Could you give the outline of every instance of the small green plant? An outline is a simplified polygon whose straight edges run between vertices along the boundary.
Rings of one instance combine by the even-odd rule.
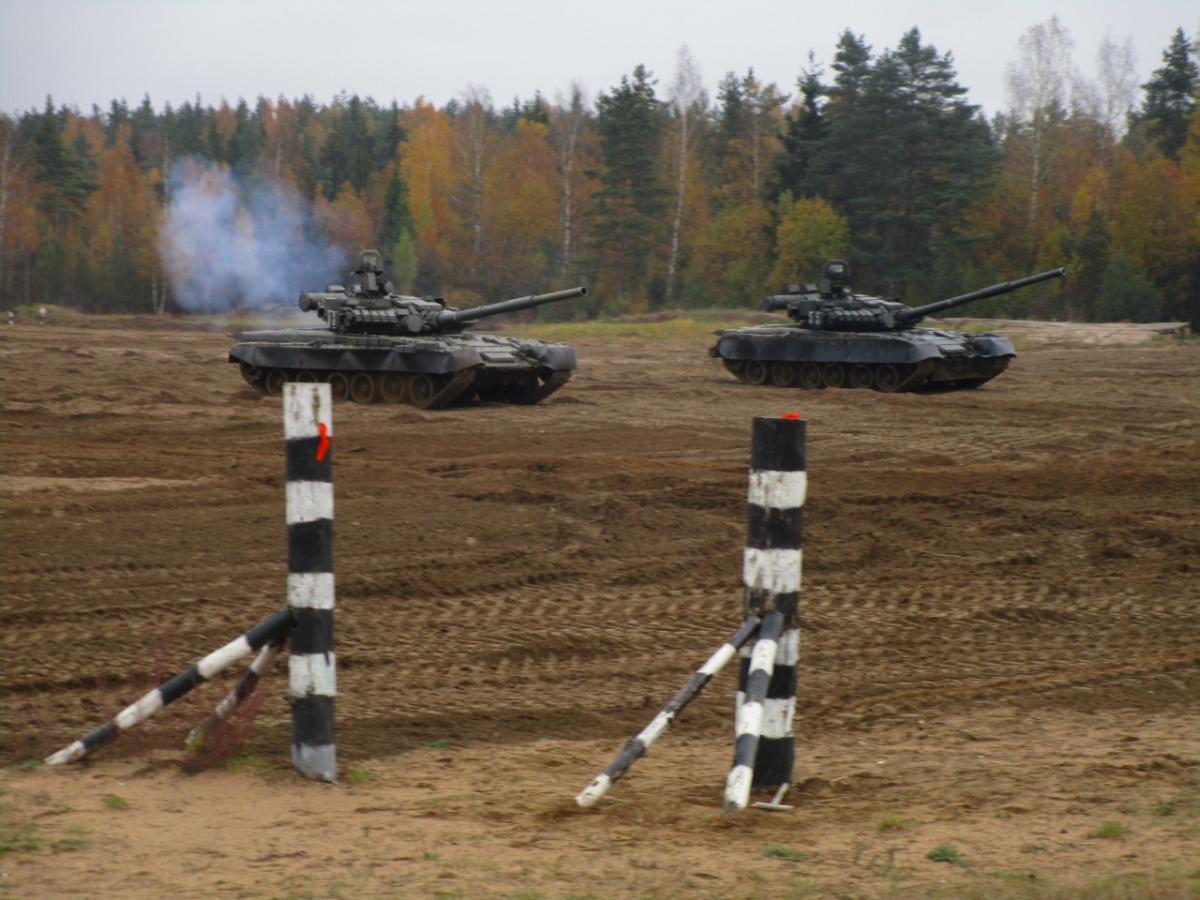
[[[438,861],[440,857],[438,853],[434,851],[426,851],[423,855],[424,860],[429,861]]]
[[[38,846],[39,840],[34,833],[36,826],[30,823],[24,823],[19,825],[0,824],[0,858],[10,852],[15,852],[32,850]]]
[[[347,774],[347,779],[350,783],[355,785],[364,784],[373,780],[374,776],[369,770],[364,767],[354,767],[349,770]]]
[[[1126,835],[1129,830],[1124,824],[1116,821],[1107,821],[1102,823],[1092,832],[1091,836],[1103,839],[1118,839]]]
[[[241,753],[226,760],[224,764],[226,769],[231,772],[236,772],[248,768],[262,771],[269,769],[271,765],[270,761],[261,756],[245,753]]]
[[[102,798],[102,802],[105,808],[112,810],[125,810],[129,808],[129,802],[118,795],[112,794],[107,794]]]
[[[1152,809],[1153,815],[1161,817],[1172,815],[1176,810],[1176,805],[1174,801],[1160,801],[1155,804]]]
[[[451,741],[446,738],[441,738],[425,742],[424,746],[428,748],[442,750],[451,748]]]
[[[805,859],[806,855],[792,848],[783,845],[773,844],[769,844],[764,847],[763,852],[765,856],[769,858],[790,860],[791,861],[801,861]]]
[[[31,771],[36,770],[43,765],[43,760],[39,759],[30,759],[24,761],[19,764],[19,769],[26,771]]]
[[[965,866],[966,863],[957,850],[952,844],[941,844],[926,854],[926,858],[935,862],[942,862],[957,866]]]
[[[901,831],[914,827],[917,823],[914,819],[899,815],[893,814],[882,817],[877,824],[877,827],[880,832]]]
[[[77,825],[68,826],[65,830],[69,836],[55,840],[50,845],[50,849],[56,853],[80,849],[89,845],[90,839],[85,828]]]

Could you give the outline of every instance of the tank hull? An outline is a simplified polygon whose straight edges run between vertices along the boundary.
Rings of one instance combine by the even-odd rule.
[[[277,394],[287,381],[327,381],[334,387],[334,397],[362,402],[401,402],[429,409],[440,408],[477,397],[489,401],[529,404],[540,402],[566,383],[576,366],[574,350],[566,345],[480,334],[405,336],[336,333],[325,329],[301,329],[290,331],[245,333],[229,353],[229,362],[239,364],[244,379],[263,394]]]
[[[710,354],[721,359],[729,371],[744,382],[810,389],[829,387],[870,388],[883,391],[947,390],[977,387],[1004,371],[1016,352],[1008,338],[997,334],[971,334],[927,328],[875,332],[821,331],[789,325],[770,325],[721,331]]]

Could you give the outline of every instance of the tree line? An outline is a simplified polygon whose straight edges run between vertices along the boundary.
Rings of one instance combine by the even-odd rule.
[[[712,306],[753,308],[784,284],[815,280],[824,258],[849,258],[857,289],[920,302],[1064,264],[1072,273],[1065,282],[981,303],[982,313],[1084,320],[1200,319],[1200,81],[1196,45],[1177,29],[1149,81],[1136,85],[1130,44],[1104,40],[1093,79],[1075,71],[1071,35],[1053,18],[1028,29],[1008,70],[1009,108],[987,120],[958,81],[952,55],[925,43],[916,27],[883,50],[847,29],[826,70],[810,56],[791,94],[749,72],[726,74],[711,98],[686,47],[665,84],[641,65],[592,100],[578,84],[552,101],[540,94],[497,107],[480,87],[439,108],[421,99],[403,106],[347,94],[321,105],[308,98],[154,106],[148,96],[133,108],[122,99],[86,114],[54,103],[0,120],[0,305],[53,302],[99,312],[162,312],[186,307],[174,294],[159,247],[173,199],[171,173],[182,164],[211,166],[294,193],[312,211],[306,227],[348,254],[377,246],[398,289],[472,302],[587,283],[588,302],[547,308],[548,316],[582,316]]]

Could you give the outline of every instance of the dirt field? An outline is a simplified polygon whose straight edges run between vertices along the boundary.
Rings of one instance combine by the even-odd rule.
[[[54,769],[30,763],[77,738],[147,690],[284,603],[283,461],[279,400],[259,400],[224,361],[226,336],[104,320],[88,325],[20,326],[0,331],[3,558],[0,641],[0,895],[17,897],[734,896],[1195,896],[1200,879],[1200,341],[1092,342],[1061,329],[1023,329],[1013,369],[980,391],[928,396],[838,390],[803,394],[737,384],[706,357],[704,340],[578,340],[579,375],[543,406],[420,410],[339,404],[335,411],[339,785],[305,783],[290,772],[286,666],[278,666],[221,759],[190,759],[181,740],[235,678],[202,688],[83,764]],[[749,418],[795,410],[809,419],[810,450],[795,811],[722,815],[719,796],[732,754],[733,671],[726,671],[594,811],[578,811],[572,799],[738,624]]]

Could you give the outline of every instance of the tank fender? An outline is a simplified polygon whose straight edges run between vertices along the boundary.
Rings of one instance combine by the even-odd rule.
[[[941,351],[930,343],[903,339],[902,335],[885,333],[852,335],[835,332],[792,331],[788,334],[776,336],[729,333],[721,335],[711,354],[730,360],[783,360],[793,362],[891,364],[915,364],[930,358],[941,358]]]

